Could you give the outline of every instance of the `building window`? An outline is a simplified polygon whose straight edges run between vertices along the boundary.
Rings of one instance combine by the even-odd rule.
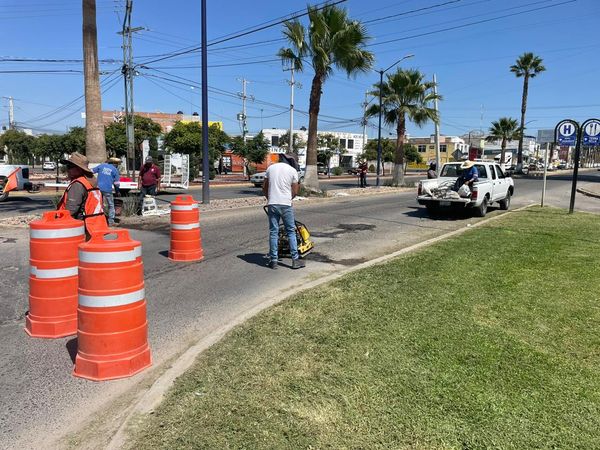
[[[353,149],[354,147],[354,139],[348,139],[347,142],[347,149]]]
[[[339,144],[341,149],[346,149],[346,139],[339,139]],[[349,139],[348,144],[350,141]]]
[[[447,145],[445,144],[441,144],[440,147],[440,152],[445,152],[443,153],[447,152]]]
[[[280,137],[278,136],[273,135],[272,137],[271,135],[271,145],[275,147],[278,147],[279,145],[279,141]]]
[[[422,144],[419,144],[418,147],[418,152],[423,153],[427,152],[426,151],[426,145]]]

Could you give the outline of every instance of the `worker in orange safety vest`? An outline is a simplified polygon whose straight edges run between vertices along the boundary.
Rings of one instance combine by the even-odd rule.
[[[57,210],[68,210],[74,219],[83,220],[86,228],[86,233],[88,237],[96,231],[108,230],[107,221],[103,209],[102,195],[96,184],[96,180],[92,172],[89,168],[89,163],[87,158],[81,154],[76,152],[71,154],[68,160],[61,160],[61,163],[66,165],[67,169],[67,175],[70,182],[58,204]]]

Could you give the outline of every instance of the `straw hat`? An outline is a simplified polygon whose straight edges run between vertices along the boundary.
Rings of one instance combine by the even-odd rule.
[[[119,164],[121,163],[121,159],[117,157],[110,157],[108,160],[109,163],[114,164]]]
[[[59,161],[63,164],[76,166],[82,169],[85,173],[87,175],[91,177],[93,174],[92,170],[89,169],[89,161],[87,157],[77,152],[75,152],[70,155],[68,159]]]
[[[463,169],[468,169],[474,166],[475,164],[475,162],[470,160],[467,160],[462,163],[460,167]]]

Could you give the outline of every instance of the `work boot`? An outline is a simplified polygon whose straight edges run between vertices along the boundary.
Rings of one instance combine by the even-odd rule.
[[[274,270],[278,269],[278,262],[277,260],[273,260],[269,262],[268,267]]]
[[[299,259],[295,259],[293,260],[292,261],[292,269],[298,269],[306,267],[304,266],[306,265],[304,260]]]

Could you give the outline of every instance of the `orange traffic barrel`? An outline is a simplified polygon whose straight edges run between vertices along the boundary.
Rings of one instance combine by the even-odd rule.
[[[82,221],[73,219],[67,210],[45,212],[40,220],[30,222],[30,266],[29,289],[29,311],[26,317],[25,331],[32,337],[47,338],[57,338],[77,334],[78,245],[85,241],[85,227]]]
[[[169,259],[176,261],[198,261],[203,259],[203,253],[201,241],[201,232],[200,228],[198,203],[190,195],[182,195],[177,197],[171,204],[170,246]]]
[[[131,239],[127,230],[108,230],[104,232],[93,232],[89,241],[79,246],[79,258],[78,341],[78,348],[73,375],[96,381],[108,380],[132,376],[151,365],[151,356],[148,340],[143,268],[141,243]]]

